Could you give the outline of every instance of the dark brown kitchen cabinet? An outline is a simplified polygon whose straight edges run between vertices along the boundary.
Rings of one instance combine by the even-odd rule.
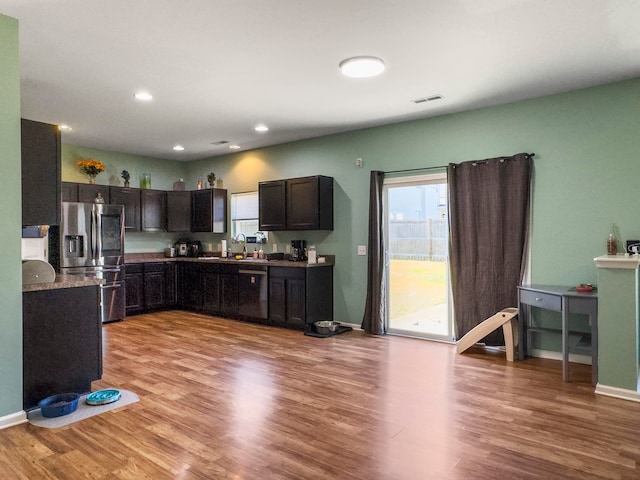
[[[126,313],[128,315],[134,315],[143,312],[144,308],[144,279],[143,264],[126,264],[124,268],[125,270],[125,277]]]
[[[91,382],[102,378],[102,328],[99,304],[99,286],[87,286],[83,287],[23,292],[23,408],[27,410],[36,407],[39,401],[51,395],[69,392],[83,393],[91,391]]]
[[[78,202],[78,184],[71,182],[62,182],[61,189],[61,202]]]
[[[332,266],[303,268],[299,267],[269,267],[269,321],[275,325],[293,328],[301,328],[316,321],[333,320],[333,270]]]
[[[202,288],[202,308],[205,313],[215,314],[219,313],[221,309],[220,306],[220,275],[218,269],[211,265],[204,265],[201,270],[200,284]]]
[[[141,214],[141,230],[144,232],[159,232],[166,231],[166,203],[167,201],[166,192],[157,190],[152,190],[142,189],[140,192]]]
[[[110,187],[106,185],[88,184],[78,183],[78,202],[90,203],[94,203],[99,194],[101,196],[105,203],[114,203],[110,201]]]
[[[279,181],[259,182],[259,230],[264,231],[277,231],[286,230],[286,180],[277,180]]]
[[[111,187],[110,192],[110,203],[115,204],[124,205],[125,217],[125,232],[135,232],[140,231],[141,227],[140,215],[141,205],[140,190],[136,189],[121,187]]]
[[[239,282],[236,268],[235,272],[220,273],[220,289],[221,293],[220,304],[220,313],[225,316],[234,317],[238,314],[239,300]]]
[[[227,190],[223,189],[206,189],[191,192],[191,232],[200,232],[226,233],[227,229]]]
[[[167,191],[167,203],[166,207],[167,217],[167,232],[191,232],[191,192],[187,191]]]
[[[178,302],[180,307],[192,311],[201,311],[203,308],[203,296],[200,264],[193,262],[180,263],[179,270],[180,279],[179,284],[179,298]]]
[[[132,315],[145,312],[175,307],[177,300],[176,294],[177,290],[177,266],[175,262],[152,262],[148,263],[127,264],[125,268],[125,286],[127,302],[127,314]]]
[[[333,230],[333,178],[324,176],[311,176],[259,183],[259,224],[260,230],[272,231],[283,230]]]
[[[237,265],[219,264],[206,264],[194,262],[185,262],[180,264],[181,272],[181,290],[179,303],[182,308],[214,315],[218,314],[232,318],[238,315],[238,269]]]
[[[56,225],[60,224],[61,180],[61,138],[59,128],[54,125],[23,119],[21,119],[22,189],[22,225]]]

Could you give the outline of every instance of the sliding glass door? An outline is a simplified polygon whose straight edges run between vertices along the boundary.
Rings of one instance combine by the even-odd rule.
[[[389,333],[422,337],[446,341],[453,341],[448,264],[448,218],[446,173],[385,179],[384,191],[385,231],[385,247],[387,267],[387,313],[389,317]]]

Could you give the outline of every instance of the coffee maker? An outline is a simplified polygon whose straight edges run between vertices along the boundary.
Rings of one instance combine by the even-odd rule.
[[[289,260],[294,261],[306,261],[307,259],[306,240],[291,240],[291,254]]]

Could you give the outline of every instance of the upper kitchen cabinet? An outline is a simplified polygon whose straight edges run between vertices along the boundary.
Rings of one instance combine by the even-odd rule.
[[[73,202],[94,203],[99,192],[105,203],[110,203],[110,190],[109,186],[105,185],[69,182],[62,182],[61,193],[61,200],[64,202]]]
[[[333,178],[324,176],[310,176],[276,181],[259,183],[259,218],[260,230],[274,231],[281,230],[333,230]]]
[[[22,157],[22,225],[58,225],[60,221],[60,206],[61,198],[60,194],[61,178],[61,135],[57,126],[29,120],[21,119]]]
[[[125,232],[135,232],[140,231],[141,227],[140,217],[141,203],[140,190],[136,189],[120,187],[110,187],[110,203],[124,205],[125,217]]]
[[[226,233],[227,229],[227,189],[206,189],[191,192],[191,232],[200,232]]]
[[[142,189],[140,192],[141,214],[141,230],[144,232],[161,232],[167,230],[166,217],[166,212],[167,196],[165,191]]]
[[[167,204],[166,208],[167,216],[167,232],[191,232],[191,192],[187,191],[167,191]]]
[[[275,231],[286,230],[286,180],[277,180],[279,181],[259,182],[259,230],[264,231]]]

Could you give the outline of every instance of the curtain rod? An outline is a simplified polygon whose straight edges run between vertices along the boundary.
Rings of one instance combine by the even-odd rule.
[[[447,165],[442,166],[426,167],[419,168],[399,170],[387,171],[382,172],[386,174],[401,173],[423,171],[438,169],[446,169]],[[527,153],[526,155],[531,158],[535,157],[535,153],[531,152],[533,153]],[[481,162],[484,160],[478,160],[475,162]],[[505,158],[503,157],[497,157],[500,158]]]

